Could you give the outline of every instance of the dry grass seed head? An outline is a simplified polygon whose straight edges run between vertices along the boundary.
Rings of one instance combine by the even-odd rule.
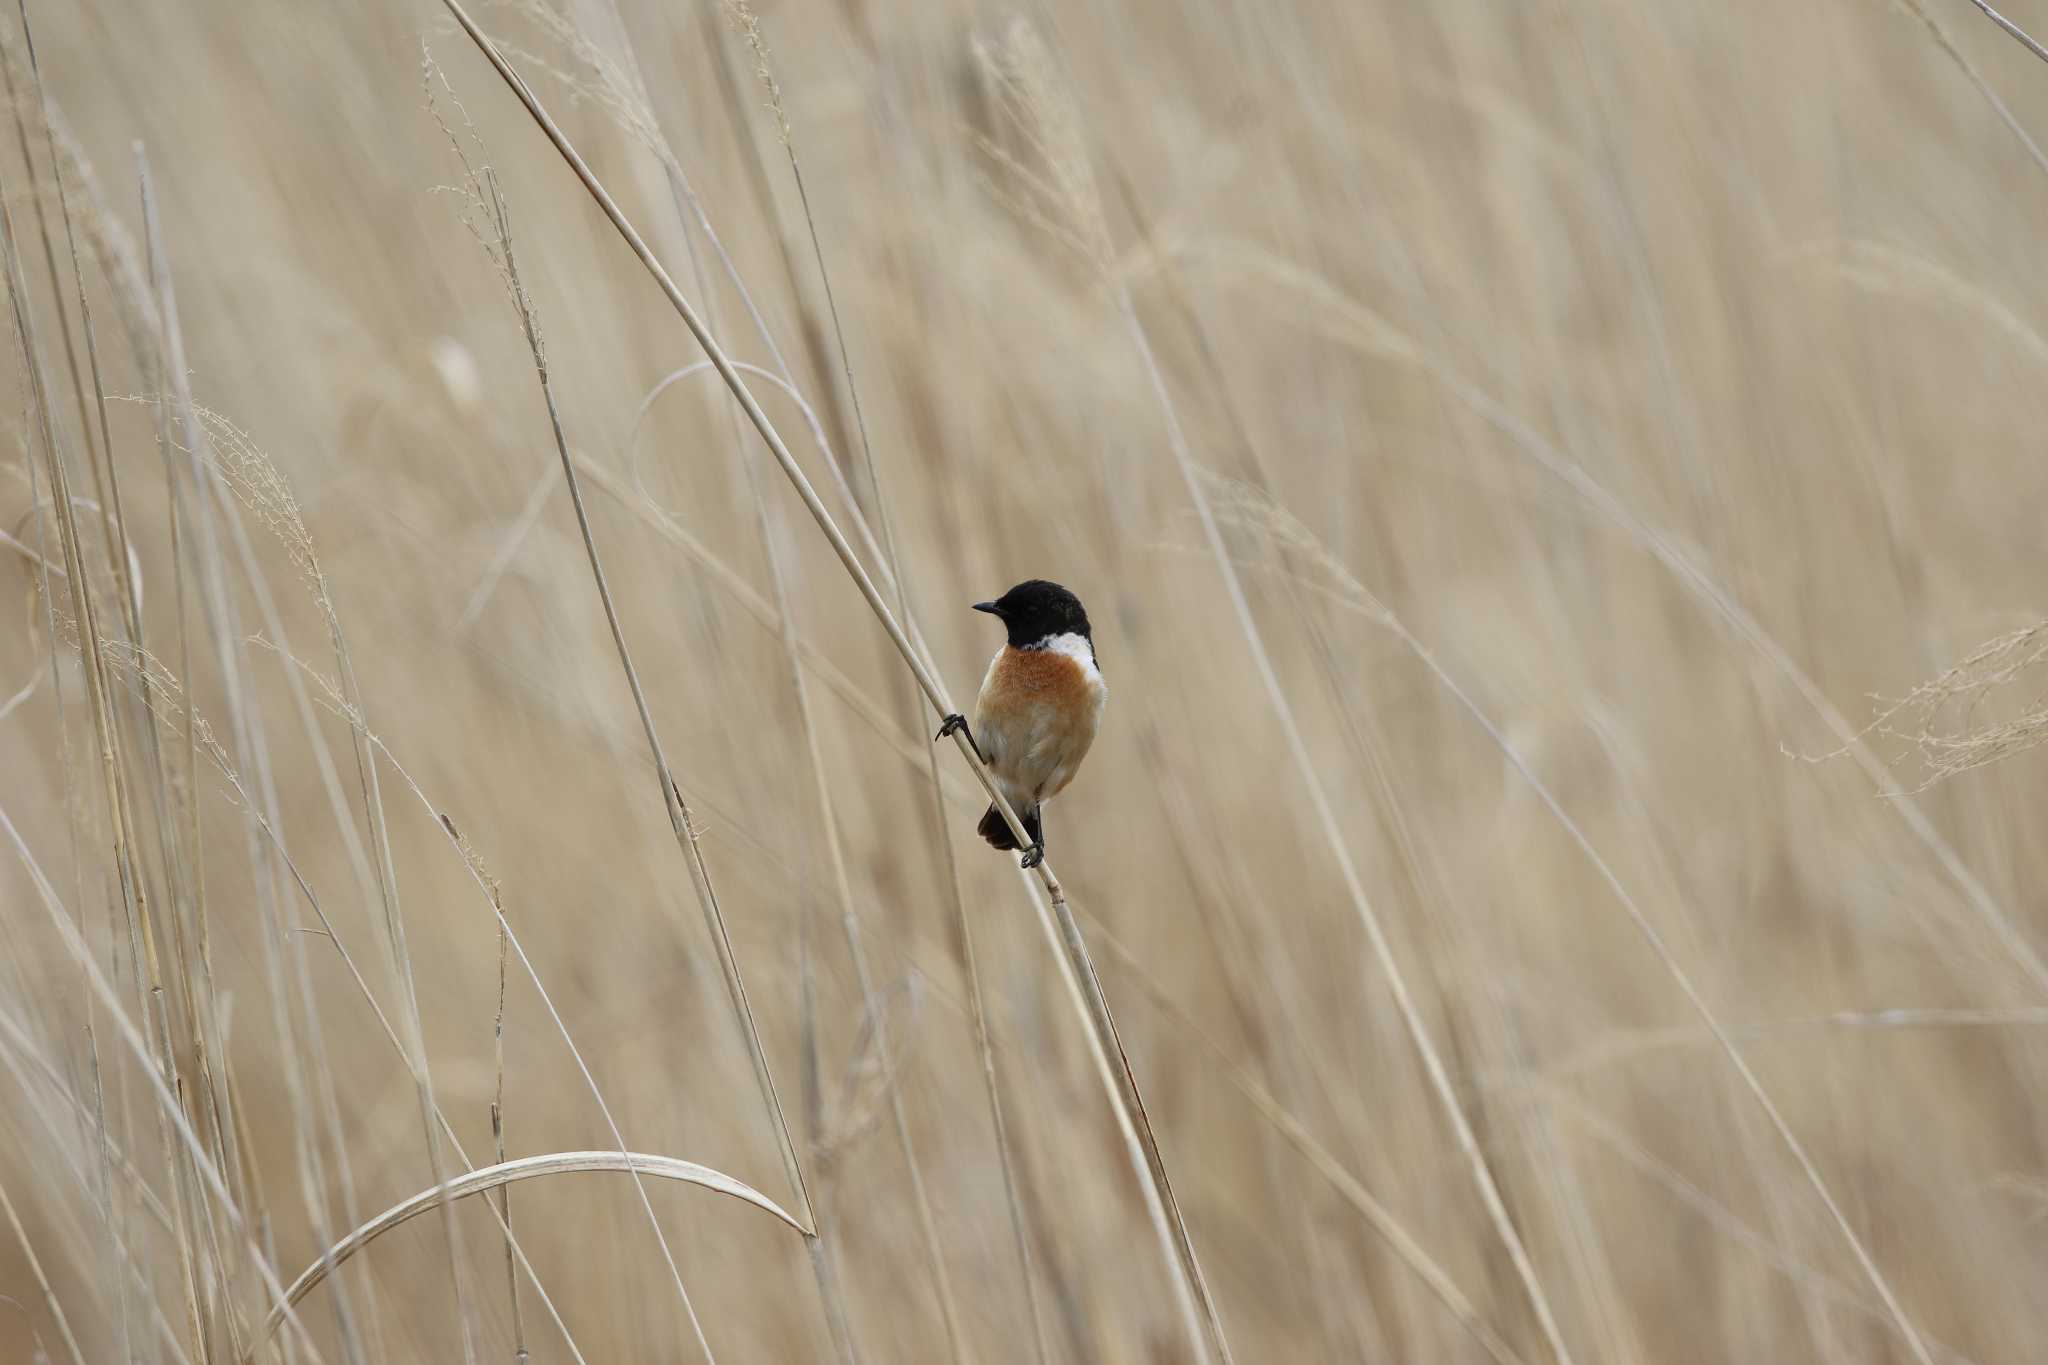
[[[331,608],[322,571],[296,495],[276,465],[247,432],[220,412],[195,403],[193,409],[205,438],[203,450],[191,451],[174,425],[168,438],[174,450],[197,457],[222,480],[240,504],[267,528],[285,549],[300,577],[325,612]],[[177,402],[165,395],[109,395],[110,401],[155,405]]]
[[[544,36],[560,46],[581,70],[567,68],[528,50],[497,39],[499,48],[511,59],[561,85],[573,106],[589,103],[666,165],[671,157],[655,117],[645,87],[633,69],[615,60],[571,19],[542,0],[506,0],[503,7],[525,18]]]
[[[445,136],[463,172],[459,185],[436,187],[437,192],[453,195],[458,201],[458,218],[482,247],[520,317],[538,362],[545,364],[545,350],[537,315],[517,269],[512,246],[512,232],[508,206],[483,140],[424,39],[421,45],[422,87],[430,114]],[[442,106],[443,100],[453,110],[461,131],[452,126]]]
[[[153,365],[160,321],[141,252],[126,227],[109,208],[93,167],[54,100],[49,108],[49,122],[64,183],[71,188],[69,203],[88,253],[108,283],[114,311],[132,353],[145,365]]]
[[[916,1048],[924,999],[921,975],[912,970],[875,1004],[885,1028],[877,1028],[878,1018],[863,1011],[858,1037],[842,1072],[837,1100],[811,1146],[816,1160],[825,1166],[839,1160],[882,1121],[885,1111],[888,1077],[902,1072]]]
[[[1366,588],[1305,523],[1261,488],[1201,466],[1195,466],[1220,529],[1237,533],[1230,558],[1244,567],[1282,577],[1382,624],[1393,625],[1393,614]],[[1176,519],[1179,533],[1162,542],[1162,548],[1193,555],[1209,556],[1195,512],[1190,508]],[[1279,561],[1282,552],[1299,557],[1293,565]]]
[[[1015,192],[993,183],[992,192],[1016,213],[1069,246],[1091,266],[1106,275],[1113,269],[1114,251],[1088,155],[1079,112],[1050,52],[1034,26],[1021,16],[1012,19],[995,39],[977,35],[971,44],[974,61],[1000,133],[1006,127],[1010,146],[989,135],[977,135],[979,150],[1017,185]]]
[[[176,671],[146,648],[124,640],[102,637],[101,650],[110,677],[147,706],[167,737],[182,738],[188,725],[196,747],[225,776],[237,795],[242,792],[242,784],[223,745],[219,743],[210,724],[191,702]]]
[[[774,119],[779,141],[787,148],[791,143],[791,129],[781,89],[770,64],[768,49],[757,16],[748,0],[725,0],[724,11],[729,21],[745,41],[754,60],[754,74],[767,96],[769,109]]]
[[[1919,792],[1952,777],[2011,757],[2048,741],[2048,682],[2041,669],[2048,656],[2048,621],[1997,636],[1936,677],[1915,687],[1906,697],[1885,708],[1866,730],[1910,744],[1924,767],[1924,778],[1908,791]],[[2015,706],[1993,715],[1995,709],[2021,679],[2032,679],[2035,687]]]

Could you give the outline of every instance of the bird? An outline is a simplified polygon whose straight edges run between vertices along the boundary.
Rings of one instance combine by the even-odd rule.
[[[995,615],[1006,627],[1006,641],[991,660],[978,696],[972,726],[958,713],[948,716],[935,739],[963,730],[1031,839],[1021,858],[1022,868],[1036,867],[1044,858],[1043,804],[1067,788],[1095,739],[1107,697],[1087,614],[1077,596],[1056,582],[1036,578],[1019,583],[995,600],[973,603],[973,609]],[[993,802],[976,829],[997,850],[1017,850],[1015,835]]]

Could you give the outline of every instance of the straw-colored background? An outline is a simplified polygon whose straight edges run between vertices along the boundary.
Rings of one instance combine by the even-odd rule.
[[[1090,607],[1110,689],[1106,728],[1049,827],[1239,1361],[1484,1361],[1482,1349],[1328,1177],[1348,1171],[1529,1362],[1553,1356],[1397,1010],[1308,783],[1325,797],[1573,1358],[1581,1362],[1908,1361],[1911,1323],[1933,1359],[2020,1363],[2048,1336],[2047,763],[2035,755],[1962,776],[1916,799],[1924,826],[1839,745],[1817,705],[1861,723],[1899,693],[2041,611],[2048,169],[1998,116],[2048,136],[2048,71],[1959,0],[1927,0],[1955,48],[1877,0],[1817,4],[765,4],[760,21],[780,80],[910,594],[948,685],[964,700],[996,638],[967,605],[1030,575],[1069,583]],[[142,250],[132,142],[146,148],[195,397],[248,432],[295,493],[349,643],[370,726],[502,885],[504,908],[633,1148],[701,1162],[790,1200],[688,874],[607,632],[524,343],[492,265],[459,220],[461,166],[425,107],[423,33],[490,149],[600,544],[657,724],[701,836],[865,1359],[952,1359],[885,1081],[896,1076],[964,1338],[960,1359],[1029,1361],[1031,1333],[920,748],[935,724],[885,637],[765,452],[699,375],[636,407],[664,375],[701,358],[686,331],[488,67],[433,4],[31,4],[40,64],[113,218]],[[87,1361],[200,1359],[187,1322],[178,1233],[152,1219],[137,1182],[175,1201],[152,1094],[11,843],[0,845],[0,1179]],[[247,812],[203,766],[198,788],[213,955],[261,1234],[281,1279],[363,1217],[432,1183],[414,1086],[302,897],[252,876]],[[1115,1363],[1193,1358],[1102,1085],[1009,861],[972,836],[981,808],[949,746],[947,832],[963,871],[1052,1359]],[[751,55],[709,2],[570,12],[651,109],[852,478],[869,494],[811,244]],[[135,999],[75,636],[53,700],[48,628],[30,561],[0,548],[0,802],[125,1001]],[[429,814],[388,766],[381,778],[436,1095],[474,1156],[489,1151],[499,949],[488,902]],[[585,1174],[518,1187],[514,1220],[542,1280],[590,1361],[700,1357],[630,1182]],[[699,1189],[649,1191],[716,1357],[727,1364],[831,1358],[803,1244],[755,1211]],[[514,1351],[501,1238],[474,1202],[459,1217],[467,1294],[451,1291],[447,1236],[435,1218],[376,1242],[341,1278],[363,1359],[488,1361]],[[251,646],[241,680],[265,727],[280,836],[386,1010],[400,1000],[374,887],[357,878],[286,682],[287,663]],[[717,272],[618,91],[530,15],[484,9],[689,295]],[[607,1147],[611,1138],[531,981],[514,962],[504,1011],[511,1155]],[[744,461],[756,461],[795,619],[889,1065],[862,1010]],[[152,408],[112,409],[116,460],[143,569],[145,620],[178,670],[178,590]],[[1303,778],[1179,471],[1141,345],[1155,353],[1313,770]],[[86,479],[32,195],[11,134],[3,161],[48,372],[75,474]],[[70,1357],[14,1227],[0,1226],[0,1358]],[[1695,985],[1808,1155],[1898,1302],[1898,1316],[1715,1040],[1670,966]],[[255,516],[247,524],[292,649],[331,673],[326,630],[285,545]],[[26,456],[47,481],[15,350],[0,521],[27,545],[55,523],[34,516]],[[115,292],[86,259],[110,393],[154,383],[122,339]],[[242,1277],[205,1313],[216,1360],[266,1305]],[[763,399],[837,513],[844,509],[798,408]],[[773,364],[722,279],[705,302],[743,360]],[[197,702],[233,749],[192,579]],[[1005,97],[989,70],[1019,58],[1072,108]],[[320,735],[363,826],[346,721],[319,709]],[[1553,797],[1663,940],[1667,962],[1533,783]],[[323,1359],[344,1361],[332,1282],[306,1301]],[[524,1330],[536,1362],[572,1358],[523,1285]],[[127,1168],[101,1160],[92,1051]],[[223,559],[249,633],[269,637],[240,564]]]

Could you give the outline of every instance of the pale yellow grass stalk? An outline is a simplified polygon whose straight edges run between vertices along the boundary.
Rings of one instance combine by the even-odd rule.
[[[2048,49],[2015,23],[1990,5],[1986,0],[1969,0],[1985,15],[2034,55],[2048,63]]]
[[[175,814],[178,805],[147,690],[135,711],[142,733],[142,748],[156,825],[164,886],[178,951],[180,988],[198,1077],[197,1101],[206,1118],[214,1158],[238,1183],[243,1172],[234,1155],[233,1118],[225,1109],[223,1080],[231,1064],[215,1034],[219,1008],[201,886],[196,870],[186,867]],[[104,488],[101,523],[126,641],[137,650],[144,648],[143,579],[140,558],[130,537],[108,411],[106,387],[52,104],[42,77],[26,6],[21,0],[22,41],[48,156],[50,181],[62,223],[74,303],[85,350],[98,436],[95,476]],[[81,432],[91,450],[91,427],[80,373],[70,355],[67,315],[60,292],[57,309],[79,406]],[[103,1156],[106,1149],[105,1106],[89,1002],[86,1033],[94,1064],[95,1120]],[[218,1222],[209,1216],[207,1226],[214,1262],[227,1266],[231,1282],[224,1292],[231,1301],[239,1292],[243,1267],[229,1264],[220,1249]],[[55,288],[59,283],[40,196],[36,197],[37,216]],[[117,1280],[122,1343],[130,1342],[126,1284]],[[187,913],[196,916],[196,972],[184,944]],[[32,168],[19,100],[14,104],[24,163]],[[226,1316],[231,1345],[238,1341],[241,1322],[231,1306]],[[111,1188],[103,1160],[101,1195],[111,1214]],[[247,1184],[236,1183],[244,1204],[251,1202]],[[110,1246],[118,1239],[111,1218],[106,1228]]]
[[[161,1084],[172,1094],[183,1093],[165,974],[165,952],[160,946],[161,909],[150,898],[141,867],[130,773],[108,685],[98,626],[98,610],[81,543],[67,465],[51,409],[34,319],[18,251],[11,210],[0,199],[0,243],[9,290],[15,336],[28,375],[32,410],[44,453],[75,627],[78,631],[89,713],[121,906],[138,945],[138,993],[146,972],[149,993],[139,998]],[[163,1114],[158,1114],[159,1136],[178,1215],[178,1241],[188,1327],[196,1349],[202,1349],[210,1326],[201,1306],[201,1283],[226,1270],[207,1261],[208,1250],[190,1231],[193,1222],[207,1215],[187,1205],[190,1186]]]
[[[2022,145],[2037,168],[2048,174],[2048,157],[1977,68],[1955,43],[1945,27],[1924,6],[1920,0],[1897,0],[1901,7],[1921,23],[1933,41],[1978,91],[2000,120]],[[2033,41],[1987,7],[1979,5],[1985,12],[2025,43]]]
[[[284,1289],[269,1260],[251,1238],[254,1232],[171,1088],[165,1084],[152,1045],[128,1014],[119,994],[95,960],[79,924],[65,906],[5,808],[0,803],[0,830],[12,845],[67,954],[80,969],[86,984],[109,1015],[125,1048],[136,1060],[153,1097],[154,1107],[201,1186],[210,1194],[233,1228],[267,1288],[281,1297]],[[293,1314],[291,1321],[307,1349],[314,1349],[311,1338]]]
[[[241,823],[247,857],[268,932],[260,935],[272,1020],[287,1057],[282,1076],[294,1116],[293,1132],[302,1197],[319,1236],[328,1236],[334,1220],[328,1205],[326,1166],[313,1125],[316,1114],[332,1139],[344,1220],[357,1217],[351,1149],[343,1134],[340,1109],[320,1015],[310,1007],[313,989],[303,938],[283,922],[280,860],[265,854],[258,814],[275,830],[282,822],[263,718],[246,696],[248,640],[241,627],[238,602],[226,583],[224,542],[231,542],[266,623],[281,634],[276,608],[227,490],[201,454],[207,442],[192,396],[175,294],[147,162],[137,147],[145,238],[159,334],[154,347],[184,436],[187,469],[171,458],[170,403],[162,404],[159,430],[175,522],[198,528],[189,555],[199,566],[203,613],[218,667],[236,750],[252,771],[255,791]],[[359,1292],[367,1308],[361,1318],[374,1349],[384,1329],[368,1280],[336,1296],[336,1315],[345,1356],[360,1361],[365,1353],[350,1298]],[[188,793],[195,869],[202,866],[196,793]],[[300,716],[318,749],[318,732],[301,693]],[[450,1231],[450,1273],[458,1286],[460,1272]],[[194,780],[191,741],[188,732],[187,780]],[[294,1003],[303,1008],[303,1022],[294,1014]]]
[[[33,1243],[22,1224],[4,1183],[0,1181],[0,1213],[4,1213],[10,1229],[26,1260],[42,1300],[56,1323],[74,1365],[85,1365],[85,1358],[60,1300],[54,1291]]]

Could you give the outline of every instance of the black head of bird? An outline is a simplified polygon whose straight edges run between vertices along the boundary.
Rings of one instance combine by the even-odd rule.
[[[996,615],[1006,626],[1009,645],[1023,650],[1064,634],[1072,634],[1092,640],[1091,626],[1085,608],[1073,593],[1057,583],[1034,579],[1020,583],[997,599],[974,604],[974,609]]]

